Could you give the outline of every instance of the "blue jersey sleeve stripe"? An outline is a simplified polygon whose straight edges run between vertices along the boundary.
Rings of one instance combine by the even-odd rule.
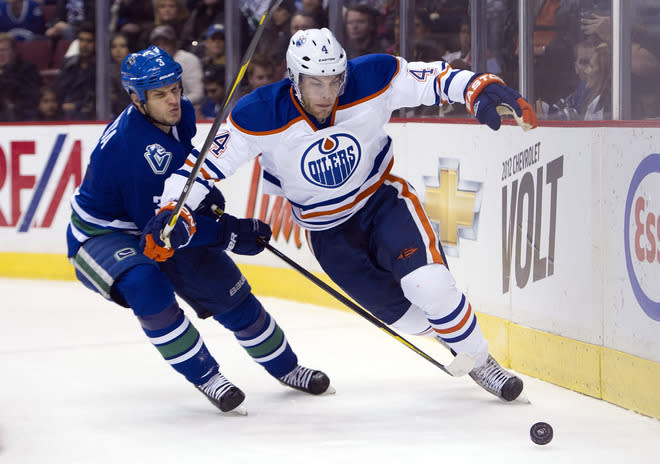
[[[220,179],[222,179],[226,177],[216,166],[207,159],[205,159],[204,162],[204,167],[207,171],[211,171],[215,174],[215,178]]]
[[[455,70],[451,71],[445,82],[443,89],[444,94],[448,96],[449,102],[452,103],[451,99],[449,99],[449,88],[452,81],[458,72],[458,70]]]
[[[263,172],[263,179],[281,188],[281,184],[280,182],[276,177],[265,170]]]

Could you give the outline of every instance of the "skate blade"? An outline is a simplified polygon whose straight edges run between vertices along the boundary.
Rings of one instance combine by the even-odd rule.
[[[459,377],[463,376],[467,374],[474,369],[475,365],[475,359],[470,355],[466,353],[458,353],[454,358],[450,364],[446,366],[447,371],[454,377]]]
[[[532,404],[528,397],[527,396],[524,391],[520,393],[520,395],[513,401],[516,401],[525,404]]]
[[[321,394],[321,396],[329,395],[333,395],[336,393],[336,389],[331,385],[329,385],[326,391]]]

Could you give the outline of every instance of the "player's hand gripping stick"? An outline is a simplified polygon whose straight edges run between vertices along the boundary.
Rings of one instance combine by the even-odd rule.
[[[141,239],[140,246],[146,256],[154,260],[161,262],[165,261],[172,256],[176,249],[189,243],[196,230],[196,224],[193,216],[185,206],[181,208],[180,213],[168,237],[162,236],[163,230],[170,219],[175,206],[174,202],[170,202],[158,210],[157,214],[146,224]]]

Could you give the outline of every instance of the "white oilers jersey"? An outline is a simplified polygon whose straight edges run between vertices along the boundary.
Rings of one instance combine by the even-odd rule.
[[[239,166],[261,154],[264,192],[283,196],[291,203],[294,220],[303,227],[312,230],[327,229],[348,220],[380,186],[393,166],[392,142],[383,127],[397,108],[424,105],[437,105],[444,101],[464,103],[464,91],[473,72],[452,69],[446,62],[427,63],[406,61],[389,55],[368,55],[349,61],[345,90],[325,124],[321,124],[305,112],[296,98],[288,80],[260,88],[239,100],[225,125],[218,132],[200,171],[200,177],[218,179],[232,175]],[[163,202],[177,199],[196,159],[190,154],[185,166],[166,181]],[[192,192],[187,203],[194,208],[203,200],[199,193]]]

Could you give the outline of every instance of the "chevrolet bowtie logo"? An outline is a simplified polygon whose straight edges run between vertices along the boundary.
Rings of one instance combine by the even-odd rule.
[[[442,245],[457,255],[458,237],[476,240],[480,207],[481,202],[482,182],[466,181],[461,179],[458,159],[439,158],[439,166],[437,178],[429,176],[424,177],[426,187],[425,196],[425,208],[432,222],[437,225]]]

